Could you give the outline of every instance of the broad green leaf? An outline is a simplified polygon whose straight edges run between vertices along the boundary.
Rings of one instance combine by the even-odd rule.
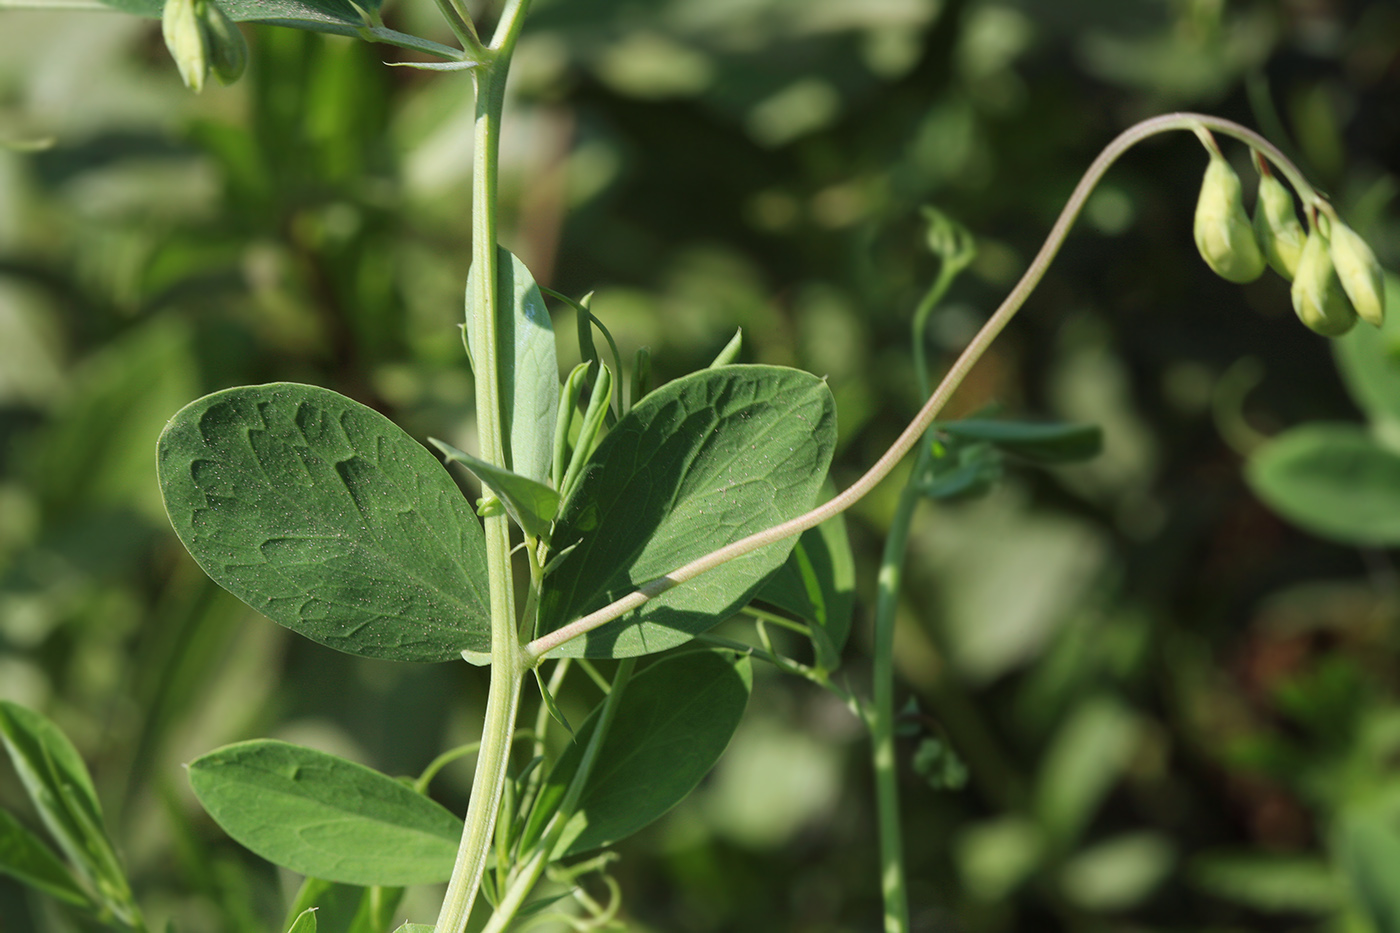
[[[45,843],[15,820],[9,812],[0,808],[0,874],[6,874],[57,899],[76,906],[89,905],[89,899],[67,868]]]
[[[224,390],[194,402],[175,415],[159,440],[158,470],[167,510],[179,537],[209,577],[269,618],[311,639],[350,654],[408,661],[442,661],[489,648],[489,618],[484,537],[472,508],[435,456],[386,418],[360,404],[323,388],[284,383]]]
[[[1079,461],[1097,456],[1102,451],[1102,431],[1097,425],[1019,422],[983,419],[969,419],[939,424],[937,429],[945,434],[968,440],[989,442],[1007,453],[1039,463],[1051,464]]]
[[[803,533],[782,567],[765,582],[755,597],[810,622],[818,666],[830,671],[839,667],[841,654],[850,630],[855,602],[855,581],[854,560],[843,514],[838,515]]]
[[[1351,395],[1367,415],[1381,440],[1393,449],[1400,449],[1400,314],[1390,314],[1380,329],[1372,327],[1356,328],[1332,343],[1342,377]],[[1400,277],[1386,276],[1387,305],[1392,308],[1400,308]]]
[[[1246,477],[1252,489],[1270,508],[1309,532],[1344,543],[1386,546],[1400,544],[1400,456],[1379,445],[1362,427],[1345,424],[1317,423],[1294,428],[1268,442],[1251,455],[1246,467]]]
[[[308,908],[300,913],[296,919],[288,929],[287,933],[316,933],[317,927],[317,908]]]
[[[432,933],[434,928],[432,924],[422,924],[409,922],[405,922],[400,927],[395,930],[395,933]]]
[[[1341,906],[1345,894],[1336,873],[1325,861],[1313,856],[1275,855],[1244,851],[1236,853],[1209,853],[1192,860],[1188,873],[1194,885],[1215,896],[1259,911],[1289,913],[1303,912],[1319,914],[1330,914]]]
[[[559,497],[557,492],[544,484],[490,464],[437,439],[429,438],[448,460],[462,463],[501,500],[511,518],[528,534],[535,538],[547,536],[553,519],[558,511]]]
[[[705,650],[678,654],[651,665],[629,681],[574,815],[568,820],[555,852],[561,858],[609,845],[626,837],[660,817],[687,796],[718,761],[743,716],[752,684],[751,662],[727,652]],[[575,740],[557,760],[542,790],[524,836],[528,845],[534,841],[563,798],[598,721],[601,704],[579,729]]]
[[[57,726],[39,714],[12,702],[0,701],[0,736],[24,787],[45,825],[69,860],[90,875],[124,887],[124,879],[104,830],[101,808],[89,774],[77,750]]]
[[[544,484],[549,479],[560,386],[556,349],[551,319],[539,289],[526,266],[508,250],[497,247],[497,301],[499,305],[497,332],[500,412],[503,425],[508,431],[507,466],[515,473]],[[477,269],[470,270],[466,290],[466,333],[473,360],[483,359],[476,345],[474,321],[478,310],[472,306]]]
[[[308,748],[271,740],[258,740],[225,746],[189,764],[190,785],[207,811],[230,836],[266,860],[300,873],[344,884],[390,886],[436,883],[449,878],[462,828],[461,821],[444,808],[395,779],[358,764]]]
[[[547,632],[630,593],[641,585],[736,540],[798,516],[812,507],[829,465],[835,442],[835,404],[824,381],[802,371],[777,367],[737,365],[695,373],[663,386],[638,403],[603,440],[562,506],[551,544],[562,557],[543,583],[539,615],[541,632]],[[794,544],[791,537],[734,560],[656,598],[631,613],[561,647],[557,655],[623,658],[658,651],[680,644],[732,614],[749,601],[765,579],[785,561]]]
[[[1400,933],[1400,826],[1397,822],[1396,808],[1362,804],[1349,807],[1340,814],[1335,830],[1336,859],[1349,881],[1349,886],[1362,912],[1370,921],[1376,933]]]

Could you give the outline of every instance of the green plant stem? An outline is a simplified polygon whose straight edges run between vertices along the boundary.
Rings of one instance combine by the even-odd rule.
[[[620,661],[598,719],[562,802],[530,856],[513,874],[495,912],[481,933],[503,933],[543,874],[567,824],[576,811],[616,713],[626,686],[635,668],[635,657]]]
[[[852,506],[887,476],[920,439],[977,362],[1030,296],[1059,250],[1088,197],[1109,167],[1132,146],[1159,133],[1182,130],[1194,131],[1203,126],[1246,142],[1277,165],[1307,204],[1324,203],[1284,154],[1260,135],[1230,120],[1193,113],[1176,113],[1145,120],[1124,131],[1099,154],[1076,186],[1042,247],[1014,288],[961,353],[913,421],[879,460],[861,478],[828,502],[798,517],[735,542],[650,581],[615,602],[540,637],[525,646],[526,663],[532,665],[563,644],[621,616],[670,589],[738,557],[815,526]]]
[[[865,717],[871,737],[871,752],[876,796],[881,888],[884,905],[884,933],[908,933],[910,924],[900,816],[897,760],[895,742],[894,679],[894,642],[901,581],[912,517],[920,497],[912,478],[902,490],[886,539],[879,572],[875,618],[872,680],[872,700]],[[913,476],[917,477],[928,455],[927,446],[921,450]]]
[[[491,674],[482,738],[462,839],[448,888],[434,933],[464,933],[487,861],[505,782],[525,666],[517,633],[509,524],[504,513],[485,517],[483,524],[486,544],[491,615]],[[475,353],[474,373],[479,440],[483,458],[498,466],[506,466],[504,430],[501,417],[497,336],[497,182],[500,130],[511,43],[518,30],[527,3],[511,5],[500,27],[504,48],[494,50],[473,74],[476,87],[473,182],[473,264],[477,271],[472,299]]]

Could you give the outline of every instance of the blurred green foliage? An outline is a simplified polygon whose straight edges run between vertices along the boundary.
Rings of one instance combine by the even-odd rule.
[[[1085,466],[1008,471],[988,499],[925,505],[915,522],[896,662],[913,707],[903,731],[905,828],[917,930],[1400,930],[1396,567],[1393,552],[1326,542],[1279,520],[1244,485],[1242,462],[1264,436],[1317,420],[1362,422],[1325,345],[1294,321],[1281,279],[1238,288],[1216,280],[1194,254],[1189,225],[1203,158],[1192,140],[1143,147],[1112,171],[1037,296],[959,395],[962,414],[986,407],[1102,425],[1105,453]],[[152,452],[164,419],[201,393],[241,383],[294,379],[334,388],[392,416],[411,433],[471,447],[471,383],[458,334],[468,251],[471,88],[464,78],[383,67],[403,51],[268,27],[247,28],[254,55],[242,84],[192,97],[182,88],[152,21],[98,13],[4,11],[0,40],[0,207],[0,696],[44,710],[67,731],[92,769],[110,828],[149,917],[180,930],[268,931],[283,917],[293,884],[222,837],[192,799],[180,766],[219,744],[261,734],[301,741],[403,774],[480,732],[483,671],[352,659],[290,637],[210,584],[179,548],[159,507]],[[1400,10],[1383,0],[1331,4],[963,0],[538,0],[517,55],[502,162],[506,243],[547,286],[592,300],[627,358],[649,346],[656,384],[709,362],[742,326],[745,362],[794,364],[829,377],[840,413],[839,486],[874,459],[918,405],[908,318],[938,267],[924,241],[921,207],[934,204],[975,233],[979,256],[930,321],[935,371],[1009,288],[1096,150],[1132,120],[1165,109],[1207,109],[1258,127],[1298,159],[1392,271],[1400,267]],[[830,697],[758,667],[749,715],[715,774],[684,806],[619,848],[628,928],[665,931],[874,930],[880,914],[874,824],[860,729]],[[857,549],[858,621],[845,664],[863,678],[874,567],[898,485],[889,482],[849,518]],[[57,910],[0,877],[0,931],[67,930]],[[447,42],[428,4],[402,2],[384,11],[390,25]],[[443,801],[461,813],[470,769],[454,764],[439,781]],[[1392,442],[1391,408],[1352,386],[1378,437]],[[0,768],[0,802],[36,827],[11,772]],[[404,916],[432,917],[435,891],[409,892]],[[595,697],[564,694],[563,710],[578,720]],[[1389,344],[1362,363],[1391,369],[1397,364]]]

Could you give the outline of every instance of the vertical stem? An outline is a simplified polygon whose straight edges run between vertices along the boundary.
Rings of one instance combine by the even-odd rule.
[[[879,572],[875,624],[873,671],[873,698],[866,721],[871,735],[872,766],[874,771],[881,873],[881,887],[884,903],[884,933],[908,933],[910,926],[900,815],[894,719],[894,643],[897,607],[911,521],[919,496],[913,482],[925,465],[927,453],[920,451],[913,475],[902,491],[886,539]]]
[[[508,520],[504,513],[484,518],[491,615],[491,675],[482,740],[458,856],[435,929],[436,933],[461,933],[465,930],[485,867],[505,781],[524,668],[517,632]],[[475,71],[476,97],[473,186],[473,265],[477,271],[472,298],[475,357],[476,406],[482,457],[497,465],[505,466],[505,444],[500,405],[497,335],[497,264],[496,207],[499,137],[508,55],[493,56]]]

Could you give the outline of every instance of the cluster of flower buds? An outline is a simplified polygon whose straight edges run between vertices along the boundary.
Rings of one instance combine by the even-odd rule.
[[[184,83],[197,93],[201,91],[210,72],[223,84],[231,84],[241,76],[246,65],[248,54],[246,42],[241,32],[214,0],[166,0],[162,14],[162,31],[166,45],[177,65]]]
[[[1240,179],[1206,133],[1204,140],[1210,156],[1197,204],[1194,227],[1195,242],[1203,258],[1216,273],[1231,282],[1244,283],[1256,279],[1267,265],[1292,283],[1291,296],[1296,314],[1310,329],[1335,338],[1351,329],[1358,317],[1379,327],[1384,317],[1384,287],[1382,271],[1371,249],[1360,236],[1338,219],[1333,208],[1320,199],[1307,207],[1307,233],[1298,219],[1293,196],[1257,152],[1254,158],[1261,177],[1253,221],[1243,209]]]

